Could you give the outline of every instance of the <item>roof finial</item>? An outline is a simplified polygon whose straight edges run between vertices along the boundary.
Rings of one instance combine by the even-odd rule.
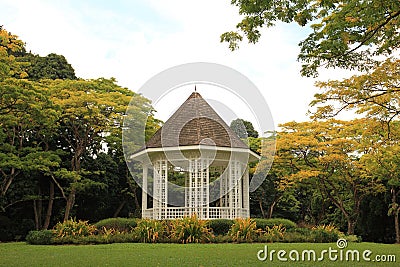
[[[197,92],[197,89],[195,84],[195,92]]]

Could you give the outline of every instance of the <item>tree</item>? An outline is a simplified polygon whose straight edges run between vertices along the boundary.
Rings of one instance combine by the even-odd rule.
[[[395,60],[387,59],[384,63],[377,68],[371,73],[356,75],[350,78],[339,81],[337,80],[325,82],[318,82],[316,85],[324,91],[315,95],[315,99],[311,102],[311,106],[316,106],[317,110],[313,114],[314,118],[327,118],[334,117],[346,110],[354,110],[358,113],[363,114],[368,117],[376,118],[384,122],[389,126],[391,121],[399,118],[400,110],[400,60]],[[390,135],[390,129],[388,128],[387,134]]]
[[[281,158],[285,160],[287,165],[296,171],[287,175],[286,181],[291,181],[296,183],[305,180],[311,181],[320,192],[323,197],[330,200],[337,208],[341,213],[347,222],[347,230],[348,234],[353,234],[360,212],[361,202],[367,195],[385,191],[384,186],[374,177],[370,177],[366,178],[361,175],[365,167],[360,161],[360,157],[369,147],[364,147],[362,141],[362,133],[368,125],[368,120],[355,120],[350,122],[334,120],[329,121],[309,122],[300,123],[292,122],[281,125],[283,130],[277,135],[279,136],[277,145],[281,151]]]
[[[34,80],[47,79],[68,79],[73,80],[77,79],[75,72],[71,65],[69,64],[64,56],[53,53],[43,57],[29,53],[22,57],[17,59],[20,61],[25,61],[29,63],[29,66],[26,67],[26,71],[28,75],[28,79]]]
[[[10,186],[14,180],[28,164],[27,161],[31,153],[36,153],[41,150],[41,142],[33,142],[33,140],[37,141],[41,139],[44,133],[48,133],[48,129],[52,127],[53,123],[57,117],[56,113],[52,108],[52,104],[41,85],[25,80],[9,78],[0,82],[0,138],[1,142],[0,149],[0,171],[1,175],[0,196],[4,199]]]
[[[243,138],[253,137],[254,138],[258,138],[259,134],[258,133],[254,128],[253,124],[250,122],[239,118],[234,120],[233,120],[230,125],[230,128],[236,133],[238,137]]]
[[[394,122],[392,138],[389,140],[382,138],[382,128],[377,124],[367,133],[370,144],[370,151],[361,158],[366,165],[365,176],[370,177],[379,178],[386,187],[386,191],[389,195],[391,200],[389,205],[387,214],[394,217],[394,224],[396,240],[396,243],[400,244],[400,228],[399,224],[400,204],[400,172],[399,168],[400,164],[400,126],[398,122]]]
[[[110,135],[120,134],[122,122],[127,107],[133,96],[135,98],[137,107],[136,114],[147,114],[149,106],[147,105],[148,100],[139,95],[117,85],[114,79],[109,80],[101,78],[94,80],[64,80],[47,81],[52,92],[52,98],[54,102],[62,111],[58,122],[59,124],[60,137],[65,141],[62,148],[65,151],[70,151],[70,163],[69,172],[65,172],[65,179],[69,180],[68,194],[64,217],[65,220],[69,219],[71,210],[75,202],[75,198],[78,191],[82,191],[91,186],[99,186],[100,184],[90,179],[90,175],[82,168],[82,159],[86,156],[94,156],[102,150],[107,138],[106,137]]]
[[[400,27],[400,2],[396,0],[389,0],[385,1],[377,0],[366,1],[358,0],[341,1],[329,0],[304,0],[300,1],[288,0],[277,1],[267,0],[258,0],[254,1],[244,0],[232,0],[231,4],[239,7],[239,14],[245,17],[236,25],[237,31],[225,32],[221,37],[221,41],[228,42],[231,50],[238,49],[238,42],[243,41],[243,33],[250,43],[256,43],[261,35],[260,28],[274,26],[277,21],[288,23],[295,22],[302,27],[308,26],[312,31],[307,38],[299,43],[300,51],[298,58],[303,64],[301,74],[305,76],[316,76],[320,66],[362,70],[366,70],[374,67],[378,60],[377,56],[385,57],[394,54],[400,46],[400,38],[398,34]]]
[[[25,64],[18,62],[15,57],[25,53],[25,45],[17,36],[12,34],[8,32],[0,25],[0,80],[5,79],[3,78],[10,77],[23,78],[27,77],[27,73],[23,70],[22,66]]]
[[[375,170],[374,172],[383,180],[388,192],[392,192],[391,210],[394,214],[395,220],[396,240],[399,242],[398,212],[396,208],[399,191],[395,182],[395,178],[389,177],[396,177],[392,164],[397,161],[396,157],[392,154],[398,149],[398,141],[399,137],[398,128],[400,109],[400,60],[388,59],[371,73],[357,75],[350,78],[339,81],[318,82],[317,84],[324,92],[315,95],[315,99],[310,105],[318,107],[313,114],[314,118],[327,118],[334,117],[346,110],[355,111],[375,120],[371,127],[374,131],[369,130],[370,135],[370,139],[374,140],[374,144],[370,144],[371,151],[364,156],[368,159],[369,168]]]

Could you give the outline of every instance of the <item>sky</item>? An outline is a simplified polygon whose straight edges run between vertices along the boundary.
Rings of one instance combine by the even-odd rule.
[[[27,50],[42,56],[52,53],[64,55],[75,70],[77,76],[86,79],[103,77],[108,78],[113,77],[117,79],[118,84],[137,92],[144,83],[160,72],[177,65],[194,62],[208,62],[222,64],[238,71],[250,79],[262,94],[269,106],[275,125],[291,121],[303,121],[308,120],[307,112],[313,96],[319,90],[313,85],[316,80],[300,76],[300,63],[296,61],[299,50],[298,43],[308,35],[308,29],[292,24],[279,24],[272,28],[263,29],[260,41],[255,45],[242,42],[238,51],[230,52],[227,43],[220,43],[220,35],[224,32],[233,30],[240,19],[237,8],[230,5],[230,0],[112,0],[80,0],[61,1],[57,0],[0,0],[0,24],[7,30],[19,36],[26,44]],[[221,92],[215,93],[217,88],[198,85],[197,90],[214,104],[220,102],[238,117],[257,123],[255,115],[240,106],[239,100]],[[187,86],[154,103],[157,117],[165,121],[171,114],[190,94],[194,86]],[[324,80],[342,78],[341,72],[321,70],[319,79]],[[230,120],[235,116],[230,114],[223,119]],[[256,129],[261,130],[256,124]]]

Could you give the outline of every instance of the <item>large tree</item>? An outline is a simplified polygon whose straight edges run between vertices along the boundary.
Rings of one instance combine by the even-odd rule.
[[[284,0],[280,1],[268,0],[231,0],[231,4],[239,7],[239,13],[244,18],[236,25],[237,31],[227,32],[221,35],[221,41],[229,42],[229,47],[233,50],[238,49],[238,43],[243,40],[244,34],[250,43],[256,43],[261,35],[261,28],[274,26],[279,21],[287,23],[295,22],[302,27],[307,26],[312,30],[308,37],[299,43],[300,49],[298,59],[303,63],[301,73],[306,76],[317,76],[319,66],[364,70],[371,68],[377,63],[379,56],[387,56],[396,52],[400,45],[400,36],[398,32],[400,28],[400,2],[396,0],[372,0],[368,1],[360,0],[339,1],[335,0]]]
[[[373,177],[382,181],[386,188],[386,193],[390,201],[387,212],[388,216],[393,216],[394,220],[394,224],[396,243],[400,243],[400,227],[399,222],[400,216],[400,168],[399,170],[400,162],[400,125],[398,121],[392,122],[391,131],[392,131],[390,139],[385,138],[386,134],[386,127],[382,127],[376,122],[365,134],[368,138],[365,139],[369,142],[369,151],[362,158],[362,160],[366,166],[364,173],[364,177]]]
[[[58,122],[59,124],[60,137],[63,145],[62,149],[66,151],[70,151],[70,165],[65,175],[65,179],[69,181],[69,185],[67,190],[68,194],[64,217],[66,221],[69,217],[75,201],[76,194],[81,190],[85,190],[89,186],[93,185],[98,186],[99,184],[92,180],[82,167],[82,161],[85,156],[93,156],[105,149],[106,141],[111,139],[106,137],[111,135],[120,134],[120,129],[122,125],[122,121],[131,98],[135,98],[136,113],[140,116],[140,114],[147,114],[150,108],[148,100],[137,94],[125,88],[118,86],[113,79],[98,79],[94,80],[62,80],[48,81],[52,91],[52,98],[54,102],[61,110],[61,114]]]
[[[391,193],[390,213],[394,215],[396,238],[396,242],[399,242],[399,219],[398,198],[399,192],[397,179],[397,175],[395,170],[398,166],[398,162],[395,151],[398,151],[398,141],[399,137],[398,128],[398,124],[400,112],[400,60],[388,59],[382,64],[373,71],[373,72],[354,76],[340,81],[336,80],[324,82],[318,82],[317,85],[323,91],[315,95],[315,100],[310,104],[317,107],[313,115],[316,118],[327,118],[336,116],[344,111],[354,111],[367,117],[373,118],[381,123],[375,123],[373,134],[370,134],[370,139],[375,141],[370,146],[370,152],[364,156],[369,165],[370,175],[381,178],[386,187],[387,191]]]
[[[360,210],[361,202],[367,195],[385,191],[385,189],[376,177],[365,177],[361,175],[365,167],[359,158],[369,149],[369,146],[360,141],[364,139],[362,134],[368,126],[368,120],[357,120],[348,122],[335,120],[311,122],[298,123],[294,122],[281,125],[282,130],[278,135],[278,141],[277,146],[280,153],[280,158],[295,172],[287,173],[286,180],[294,182],[311,181],[325,199],[329,199],[334,206],[339,210],[347,222],[347,230],[348,234],[353,234],[357,222],[361,211]]]
[[[32,163],[29,159],[29,155],[43,150],[42,142],[52,129],[58,114],[54,109],[45,88],[39,84],[25,80],[12,78],[8,78],[0,82],[0,172],[1,176],[0,191],[0,197],[4,200],[9,189],[15,178]]]

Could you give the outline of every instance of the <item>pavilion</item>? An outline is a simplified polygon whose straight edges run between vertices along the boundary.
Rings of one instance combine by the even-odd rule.
[[[230,128],[209,104],[195,91],[189,97],[151,138],[147,141],[143,147],[131,155],[132,159],[141,163],[143,167],[142,200],[142,217],[153,219],[173,219],[191,215],[195,213],[200,219],[221,219],[248,218],[250,214],[249,203],[249,185],[248,162],[259,161],[259,156],[253,152],[249,148]]]

